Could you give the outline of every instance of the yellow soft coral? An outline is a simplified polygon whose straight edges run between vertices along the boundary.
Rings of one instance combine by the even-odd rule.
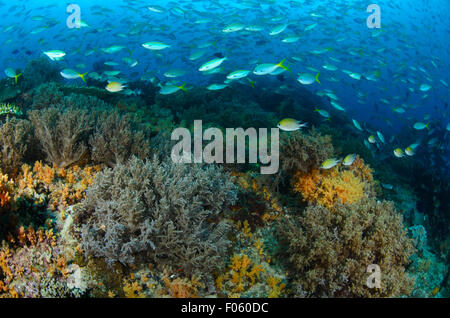
[[[0,173],[0,207],[4,207],[8,205],[10,203],[11,197],[10,195],[13,190],[14,186],[14,182],[8,178],[8,175],[5,175]]]
[[[350,204],[358,202],[365,194],[369,195],[368,188],[373,181],[372,170],[358,157],[352,166],[348,167],[338,166],[329,170],[314,170],[309,173],[297,172],[293,179],[293,183],[294,191],[301,193],[305,201],[312,203],[316,203],[326,207],[332,210],[336,203]]]
[[[265,271],[261,265],[257,265],[253,264],[250,258],[246,254],[240,255],[235,254],[232,259],[227,272],[216,279],[216,286],[218,290],[222,290],[226,289],[229,293],[228,297],[240,297],[241,293],[247,290],[256,284],[260,274]]]

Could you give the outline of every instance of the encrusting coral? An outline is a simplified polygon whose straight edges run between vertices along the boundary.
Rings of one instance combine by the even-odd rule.
[[[74,225],[78,227],[83,249],[86,255],[104,258],[110,263],[119,262],[125,265],[138,264],[144,260],[160,265],[175,264],[187,275],[199,275],[207,278],[222,262],[224,253],[231,243],[227,238],[230,227],[227,222],[222,220],[223,213],[227,211],[236,199],[236,190],[228,175],[215,166],[192,166],[174,163],[170,161],[161,163],[155,158],[151,161],[143,161],[133,156],[126,164],[118,164],[112,169],[106,169],[98,173],[93,184],[86,190],[86,197],[79,206],[75,206]]]
[[[293,216],[279,225],[280,240],[285,247],[288,270],[292,286],[291,290],[294,296],[312,297],[391,297],[407,295],[412,291],[413,281],[405,271],[409,258],[414,251],[412,242],[407,236],[402,222],[402,218],[395,210],[392,202],[380,201],[364,197],[359,202],[350,205],[337,203],[332,211],[323,206],[317,205],[312,205],[307,208],[302,215]],[[371,273],[367,273],[367,267],[372,264],[379,265],[381,272],[381,288],[369,287],[367,283],[368,278]]]

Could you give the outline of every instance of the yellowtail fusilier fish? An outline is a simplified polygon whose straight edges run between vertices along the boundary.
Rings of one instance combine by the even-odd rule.
[[[170,47],[170,45],[160,42],[154,41],[152,42],[147,42],[141,45],[145,48],[149,50],[154,50],[156,51],[165,49]]]
[[[200,66],[199,71],[202,72],[208,71],[216,68],[222,64],[227,58],[225,57],[221,58],[217,58],[209,61]]]
[[[285,69],[285,70],[289,71],[289,68],[282,63],[286,62],[284,58],[280,63],[276,64],[264,63],[266,64],[260,64],[256,66],[253,72],[253,74],[258,75],[265,75],[273,73],[276,69],[281,68]]]
[[[5,74],[10,78],[14,78],[15,83],[17,84],[18,80],[18,76],[19,78],[22,74],[23,73],[16,74],[16,71],[11,68],[8,68],[5,70]]]
[[[87,72],[82,74],[72,69],[63,69],[60,73],[61,76],[67,79],[71,79],[69,80],[80,78],[84,81],[82,82],[86,82],[85,77],[88,73]]]

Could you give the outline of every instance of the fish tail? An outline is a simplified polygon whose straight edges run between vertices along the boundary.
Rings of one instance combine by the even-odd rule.
[[[320,80],[319,79],[319,73],[317,73],[315,77],[316,82],[320,84],[321,84]]]
[[[277,64],[278,66],[290,72],[290,71],[289,67],[288,67],[283,64],[285,61],[285,59],[284,59],[278,64]]]
[[[180,89],[186,92],[187,90],[185,87],[186,83],[184,83],[180,86],[179,87]]]
[[[15,84],[17,84],[18,80],[18,76],[19,78],[22,74],[23,73],[18,73],[20,74],[15,75]]]
[[[83,81],[84,82],[86,83],[85,76],[86,74],[87,76],[88,72],[81,74],[79,74],[80,77]]]

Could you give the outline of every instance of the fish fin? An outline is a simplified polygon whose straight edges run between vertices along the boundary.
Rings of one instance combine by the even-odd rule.
[[[18,73],[20,74],[15,75],[15,84],[17,84],[18,80],[18,76],[19,78],[22,74],[23,73]]]
[[[290,72],[290,71],[289,67],[288,67],[283,64],[285,61],[285,59],[284,59],[279,63],[276,65],[278,66]]]
[[[187,90],[185,87],[186,83],[184,83],[180,86],[179,87],[180,89],[186,92]]]
[[[84,82],[86,83],[85,76],[86,74],[87,76],[88,72],[81,74],[79,74],[80,77],[83,81]]]
[[[316,82],[320,84],[321,84],[320,80],[319,79],[319,73],[317,73],[315,77]]]

